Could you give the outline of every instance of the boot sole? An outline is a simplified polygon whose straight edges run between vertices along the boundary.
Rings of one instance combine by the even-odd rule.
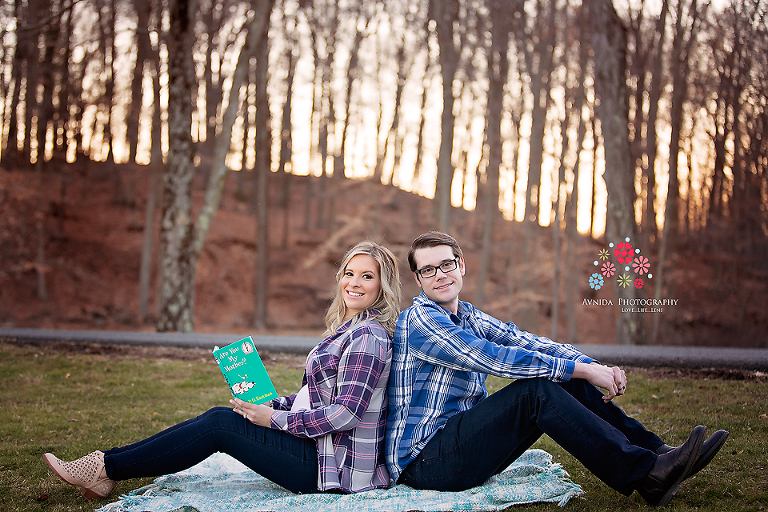
[[[90,500],[100,499],[105,497],[108,495],[102,495],[97,493],[90,489],[83,487],[81,487],[81,495],[85,498],[89,500]]]
[[[724,430],[716,432],[719,435],[715,441],[706,452],[701,453],[693,465],[688,475],[684,478],[688,478],[694,475],[703,469],[709,464],[725,443],[729,435],[729,432]]]

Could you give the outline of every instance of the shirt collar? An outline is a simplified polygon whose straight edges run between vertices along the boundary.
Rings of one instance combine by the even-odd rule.
[[[452,318],[457,317],[461,322],[469,313],[470,309],[467,303],[460,301],[458,303],[457,314],[455,315],[426,296],[423,289],[418,296],[414,298],[413,305],[416,306],[420,305],[423,306],[427,306],[439,309]]]
[[[376,316],[380,313],[378,309],[370,309],[364,311],[345,322],[336,329],[336,333],[340,334],[346,331],[355,324],[364,322]]]

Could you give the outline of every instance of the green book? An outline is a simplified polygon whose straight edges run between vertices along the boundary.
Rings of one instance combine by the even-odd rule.
[[[233,396],[246,402],[259,404],[278,397],[277,393],[273,384],[256,349],[251,336],[230,344],[222,348],[214,347],[213,354],[223,374]]]

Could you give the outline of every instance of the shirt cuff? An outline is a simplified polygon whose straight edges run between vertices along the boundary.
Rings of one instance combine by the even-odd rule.
[[[270,428],[278,430],[287,431],[288,429],[288,417],[289,411],[283,411],[277,410],[272,413],[270,425]]]
[[[563,360],[564,363],[555,376],[555,382],[564,382],[569,381],[572,377],[575,370],[575,366],[576,362],[572,360]]]

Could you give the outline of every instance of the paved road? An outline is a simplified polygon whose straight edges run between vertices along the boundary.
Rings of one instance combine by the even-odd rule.
[[[587,354],[605,363],[629,366],[649,367],[718,368],[761,371],[768,372],[768,349],[717,348],[711,347],[597,345],[583,344],[577,347]],[[134,332],[0,328],[0,341],[72,342],[179,347],[191,347],[211,349],[216,345],[222,346],[247,336],[249,334],[219,334]],[[253,335],[258,350],[305,354],[320,341],[320,337],[302,336]]]

